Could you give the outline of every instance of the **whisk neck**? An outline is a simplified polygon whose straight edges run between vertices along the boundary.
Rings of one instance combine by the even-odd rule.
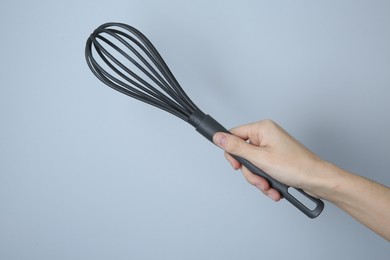
[[[204,113],[199,109],[196,109],[190,116],[187,121],[189,123],[195,127],[197,131],[210,141],[213,142],[213,135],[217,132],[224,132],[228,133],[228,130],[225,128],[218,122],[209,115]]]
[[[201,122],[202,122],[206,115],[206,114],[199,109],[196,109],[189,117],[187,121],[190,124],[196,128],[198,127]]]

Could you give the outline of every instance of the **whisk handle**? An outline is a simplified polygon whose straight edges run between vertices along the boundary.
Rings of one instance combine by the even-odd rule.
[[[324,204],[322,200],[313,197],[303,191],[303,190],[288,186],[276,180],[244,158],[238,156],[232,155],[234,158],[247,168],[253,173],[264,178],[269,182],[270,186],[279,191],[282,195],[287,200],[302,212],[311,218],[317,217],[322,211],[324,207]],[[188,122],[194,126],[198,132],[210,141],[213,142],[213,135],[217,132],[222,132],[229,133],[229,131],[225,128],[218,122],[209,115],[205,115],[202,111],[197,110],[189,117]]]

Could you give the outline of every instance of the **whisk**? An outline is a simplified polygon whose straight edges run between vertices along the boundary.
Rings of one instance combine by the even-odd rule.
[[[166,111],[191,124],[199,133],[212,142],[213,135],[217,132],[223,132],[230,133],[224,127],[209,115],[204,113],[194,104],[181,87],[156,49],[148,39],[139,31],[133,27],[122,23],[107,23],[98,27],[87,40],[85,52],[86,60],[90,69],[97,78],[110,87],[122,93]],[[237,156],[232,156],[252,172],[266,179],[272,187],[279,191],[283,197],[309,217],[315,219],[322,211],[325,205],[322,201],[311,196],[300,189],[290,187],[277,181],[245,159]]]

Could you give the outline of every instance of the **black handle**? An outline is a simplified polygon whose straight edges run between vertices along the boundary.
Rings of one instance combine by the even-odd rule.
[[[304,192],[303,190],[288,186],[274,179],[266,173],[258,168],[250,162],[243,158],[238,156],[232,155],[232,156],[253,173],[260,176],[264,178],[269,182],[270,186],[279,191],[282,195],[287,200],[310,218],[314,218],[318,216],[322,211],[324,207],[324,204],[322,200],[313,197]],[[210,141],[213,142],[213,135],[217,132],[223,132],[228,133],[230,132],[209,115],[205,115],[201,110],[197,110],[188,118],[188,123],[192,124],[196,129],[196,130]],[[309,203],[304,203],[303,199],[312,203],[315,207],[309,207]],[[292,195],[292,191],[297,191],[298,193],[294,192]],[[296,197],[299,196],[300,200]],[[303,195],[303,197],[299,195]]]
[[[314,218],[318,216],[322,211],[324,207],[324,203],[320,200],[309,195],[303,191],[303,190],[291,187],[277,181],[261,170],[244,158],[233,155],[232,156],[253,173],[260,176],[264,178],[269,182],[270,186],[277,190],[281,193],[283,197],[309,217]],[[309,207],[310,203],[305,203],[299,199],[290,192],[291,189],[294,189],[300,193],[315,205],[315,207]]]

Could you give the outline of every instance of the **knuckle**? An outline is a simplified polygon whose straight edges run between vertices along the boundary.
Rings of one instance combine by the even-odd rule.
[[[262,123],[266,128],[272,129],[276,127],[276,123],[272,120],[270,119],[265,119],[267,120],[263,120]]]
[[[243,149],[243,142],[237,138],[235,138],[233,144],[233,152],[239,155],[242,153]]]
[[[276,122],[270,119],[265,119],[267,120],[260,121],[258,124],[258,129],[261,130],[262,133],[267,136],[268,135],[274,132],[278,129],[278,126]]]

